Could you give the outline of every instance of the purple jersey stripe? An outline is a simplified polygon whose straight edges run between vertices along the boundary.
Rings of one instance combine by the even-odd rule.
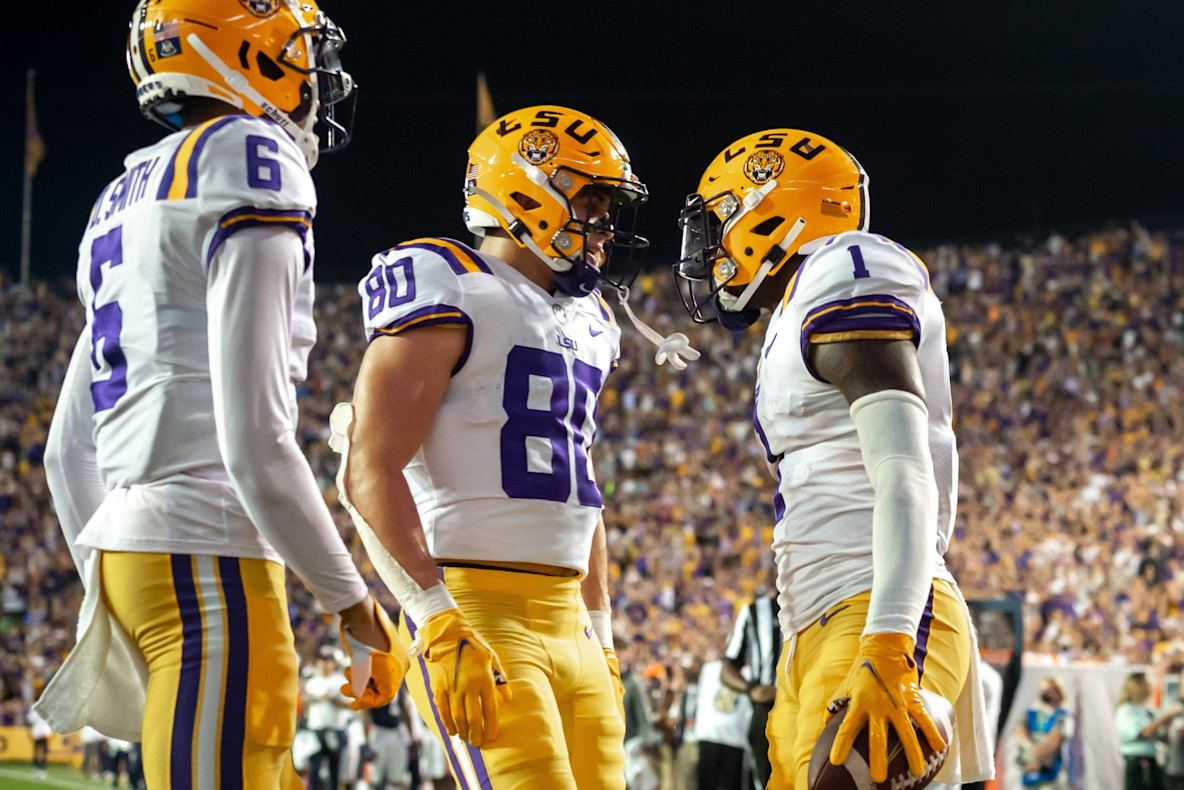
[[[239,559],[235,557],[218,557],[217,562],[226,609],[226,674],[223,704],[221,741],[220,745],[221,763],[220,768],[221,790],[243,790],[243,752],[246,728],[249,660],[249,640],[247,600],[244,592]]]
[[[182,624],[182,652],[172,732],[170,762],[170,786],[178,790],[193,787],[193,738],[202,674],[202,618],[192,570],[192,557],[188,555],[170,555],[176,601]]]
[[[780,458],[773,455],[766,435],[761,424],[757,410],[754,403],[753,422],[757,434],[765,451],[767,460],[774,470],[777,482],[774,497],[775,522],[779,522],[784,517],[786,510],[784,498],[780,490],[781,476],[779,465]],[[756,398],[759,398],[759,386],[756,391]]]
[[[418,657],[418,662],[432,714],[438,729],[446,755],[452,767],[454,777],[462,790],[468,790],[468,784],[462,771],[452,743],[444,727],[431,690],[430,678],[426,667],[426,663],[421,653]],[[414,621],[410,618],[404,609],[403,616],[413,642],[416,637],[418,628]]]
[[[916,314],[908,304],[890,295],[876,294],[829,302],[812,310],[804,322],[800,334],[800,347],[803,362],[810,374],[818,381],[826,382],[811,364],[807,351],[811,335],[856,331],[907,331],[912,333],[914,345],[919,345],[921,337],[921,326]]]
[[[201,133],[192,150],[187,167],[188,181],[185,198],[195,198],[197,194],[199,159],[205,145],[214,132],[233,121],[251,117],[242,115],[229,115],[206,127]]]
[[[924,672],[924,666],[928,650],[928,641],[931,631],[931,626],[934,615],[934,587],[931,585],[926,605],[921,617],[916,636],[914,659],[918,669],[918,683]]]
[[[166,200],[173,182],[176,168],[176,161],[183,143],[186,138],[182,138],[170,158],[164,171],[157,195],[157,200]]]
[[[470,271],[460,259],[447,247],[442,244],[427,242],[401,244],[392,249],[398,250],[413,249],[420,249],[434,253],[444,259],[455,274],[462,275]],[[466,260],[472,260],[483,272],[490,273],[488,267],[478,258],[474,260],[466,255]]]
[[[593,294],[596,298],[596,304],[602,316],[607,322],[615,324],[615,319],[612,313],[604,299],[600,289],[594,289]]]
[[[476,251],[461,242],[448,238],[441,239],[456,246],[460,251],[463,257],[481,272],[489,274],[493,274],[491,270]]]
[[[429,305],[417,309],[372,332],[369,342],[380,336],[397,334],[405,329],[439,325],[459,325],[465,328],[466,335],[465,346],[457,363],[450,374],[454,376],[462,369],[470,354],[473,340],[473,323],[471,318],[458,308],[447,305]]]
[[[825,303],[809,311],[803,323],[801,333],[803,337],[817,333],[825,333],[848,330],[832,328],[839,322],[860,321],[859,329],[914,330],[919,337],[920,325],[915,312],[909,304],[891,295],[885,294],[869,294]]]
[[[309,212],[302,210],[265,209],[252,206],[244,206],[226,213],[220,219],[207,251],[205,263],[207,269],[220,246],[234,233],[245,228],[265,226],[291,228],[301,236],[304,248],[305,271],[312,262],[309,246],[308,236],[311,231],[312,216]]]

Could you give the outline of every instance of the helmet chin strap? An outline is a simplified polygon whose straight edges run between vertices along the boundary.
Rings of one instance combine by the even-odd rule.
[[[228,86],[261,108],[267,117],[279,124],[300,146],[310,170],[314,168],[319,158],[319,140],[312,130],[303,128],[251,86],[245,76],[227,65],[195,33],[191,33],[185,38],[189,44],[219,75]],[[309,119],[315,125],[317,96],[316,75],[311,74],[314,106],[309,114]]]
[[[655,361],[658,365],[668,363],[676,370],[686,370],[688,361],[697,361],[700,357],[700,352],[690,346],[688,337],[683,332],[676,332],[664,337],[637,317],[628,303],[630,292],[628,286],[615,286],[618,293],[618,298],[632,324],[639,333],[656,346]]]
[[[512,227],[518,221],[502,203],[492,194],[478,187],[474,186],[469,189],[470,193],[486,200],[498,213],[505,222],[507,226]],[[568,264],[567,269],[558,269],[555,264],[556,260],[542,251],[529,233],[524,233],[520,236],[514,236],[518,241],[552,269],[558,271],[565,271],[571,268],[571,261],[563,261]]]
[[[629,290],[627,286],[614,286],[618,293],[618,298],[635,329],[644,337],[657,346],[655,360],[657,364],[668,363],[677,370],[684,370],[687,366],[687,361],[696,361],[700,356],[700,352],[690,346],[689,339],[684,333],[678,332],[664,337],[637,317],[628,304]],[[497,198],[487,191],[475,186],[470,189],[470,193],[486,200],[501,216],[508,226],[512,226],[517,220]],[[527,233],[517,239],[528,249],[554,269],[554,259],[544,253]],[[529,166],[540,172],[537,167]]]
[[[784,259],[789,247],[801,233],[806,224],[805,218],[800,217],[789,229],[781,242],[774,245],[763,258],[762,263],[752,280],[741,294],[735,297],[735,301],[726,306],[729,311],[738,312],[745,308],[770,271],[780,262]],[[727,292],[720,290],[720,305],[732,300],[724,300],[723,295]]]

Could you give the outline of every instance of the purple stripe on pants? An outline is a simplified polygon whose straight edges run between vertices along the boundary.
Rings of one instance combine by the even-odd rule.
[[[192,759],[194,728],[202,674],[202,618],[192,571],[192,558],[188,555],[171,555],[171,562],[176,600],[182,623],[182,655],[172,733],[170,769],[170,785],[173,790],[187,790],[192,788]]]
[[[427,693],[427,698],[431,707],[432,713],[440,734],[442,735],[442,744],[453,770],[454,777],[457,781],[458,787],[464,790],[468,790],[468,784],[461,770],[459,762],[450,739],[443,724],[432,693],[430,680],[425,661],[420,654],[418,661]],[[404,611],[403,616],[413,641],[416,637],[418,628],[412,619]]]
[[[249,657],[249,644],[247,606],[238,557],[219,557],[217,559],[226,606],[226,657],[227,662],[221,743],[221,790],[243,790],[243,752],[246,728]]]
[[[918,668],[918,683],[924,672],[924,664],[927,653],[927,644],[931,629],[931,625],[934,615],[933,609],[934,599],[934,587],[931,585],[926,605],[920,620],[916,636],[914,658]]]

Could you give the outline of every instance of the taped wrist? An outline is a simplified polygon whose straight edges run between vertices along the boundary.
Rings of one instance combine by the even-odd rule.
[[[349,499],[346,484],[350,441],[349,436],[354,417],[352,404],[342,402],[335,407],[330,418],[331,435],[329,440],[330,448],[342,455],[336,481],[339,502],[349,514],[377,573],[394,595],[408,616],[420,626],[435,614],[457,606],[443,582],[423,590],[390,553]]]
[[[851,404],[850,413],[858,434],[864,463],[875,493],[873,513],[873,579],[870,604],[864,635],[888,632],[915,635],[930,590],[936,558],[938,496],[928,438],[928,411],[923,401],[914,394],[898,390],[884,390],[861,397]]]
[[[599,610],[589,610],[588,613],[594,633],[595,633],[603,649],[612,650],[614,649],[611,612]]]

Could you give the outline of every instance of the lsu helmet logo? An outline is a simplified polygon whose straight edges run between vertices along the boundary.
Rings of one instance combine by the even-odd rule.
[[[260,18],[266,18],[271,16],[277,12],[279,8],[279,0],[239,0],[240,4],[245,8],[253,15]]]
[[[779,152],[770,150],[754,152],[746,161],[744,167],[744,174],[749,180],[758,185],[763,185],[768,181],[780,175],[784,167],[784,159]]]
[[[554,133],[546,129],[534,129],[524,135],[518,146],[519,153],[532,164],[537,165],[547,162],[555,156],[559,148],[559,140]]]

